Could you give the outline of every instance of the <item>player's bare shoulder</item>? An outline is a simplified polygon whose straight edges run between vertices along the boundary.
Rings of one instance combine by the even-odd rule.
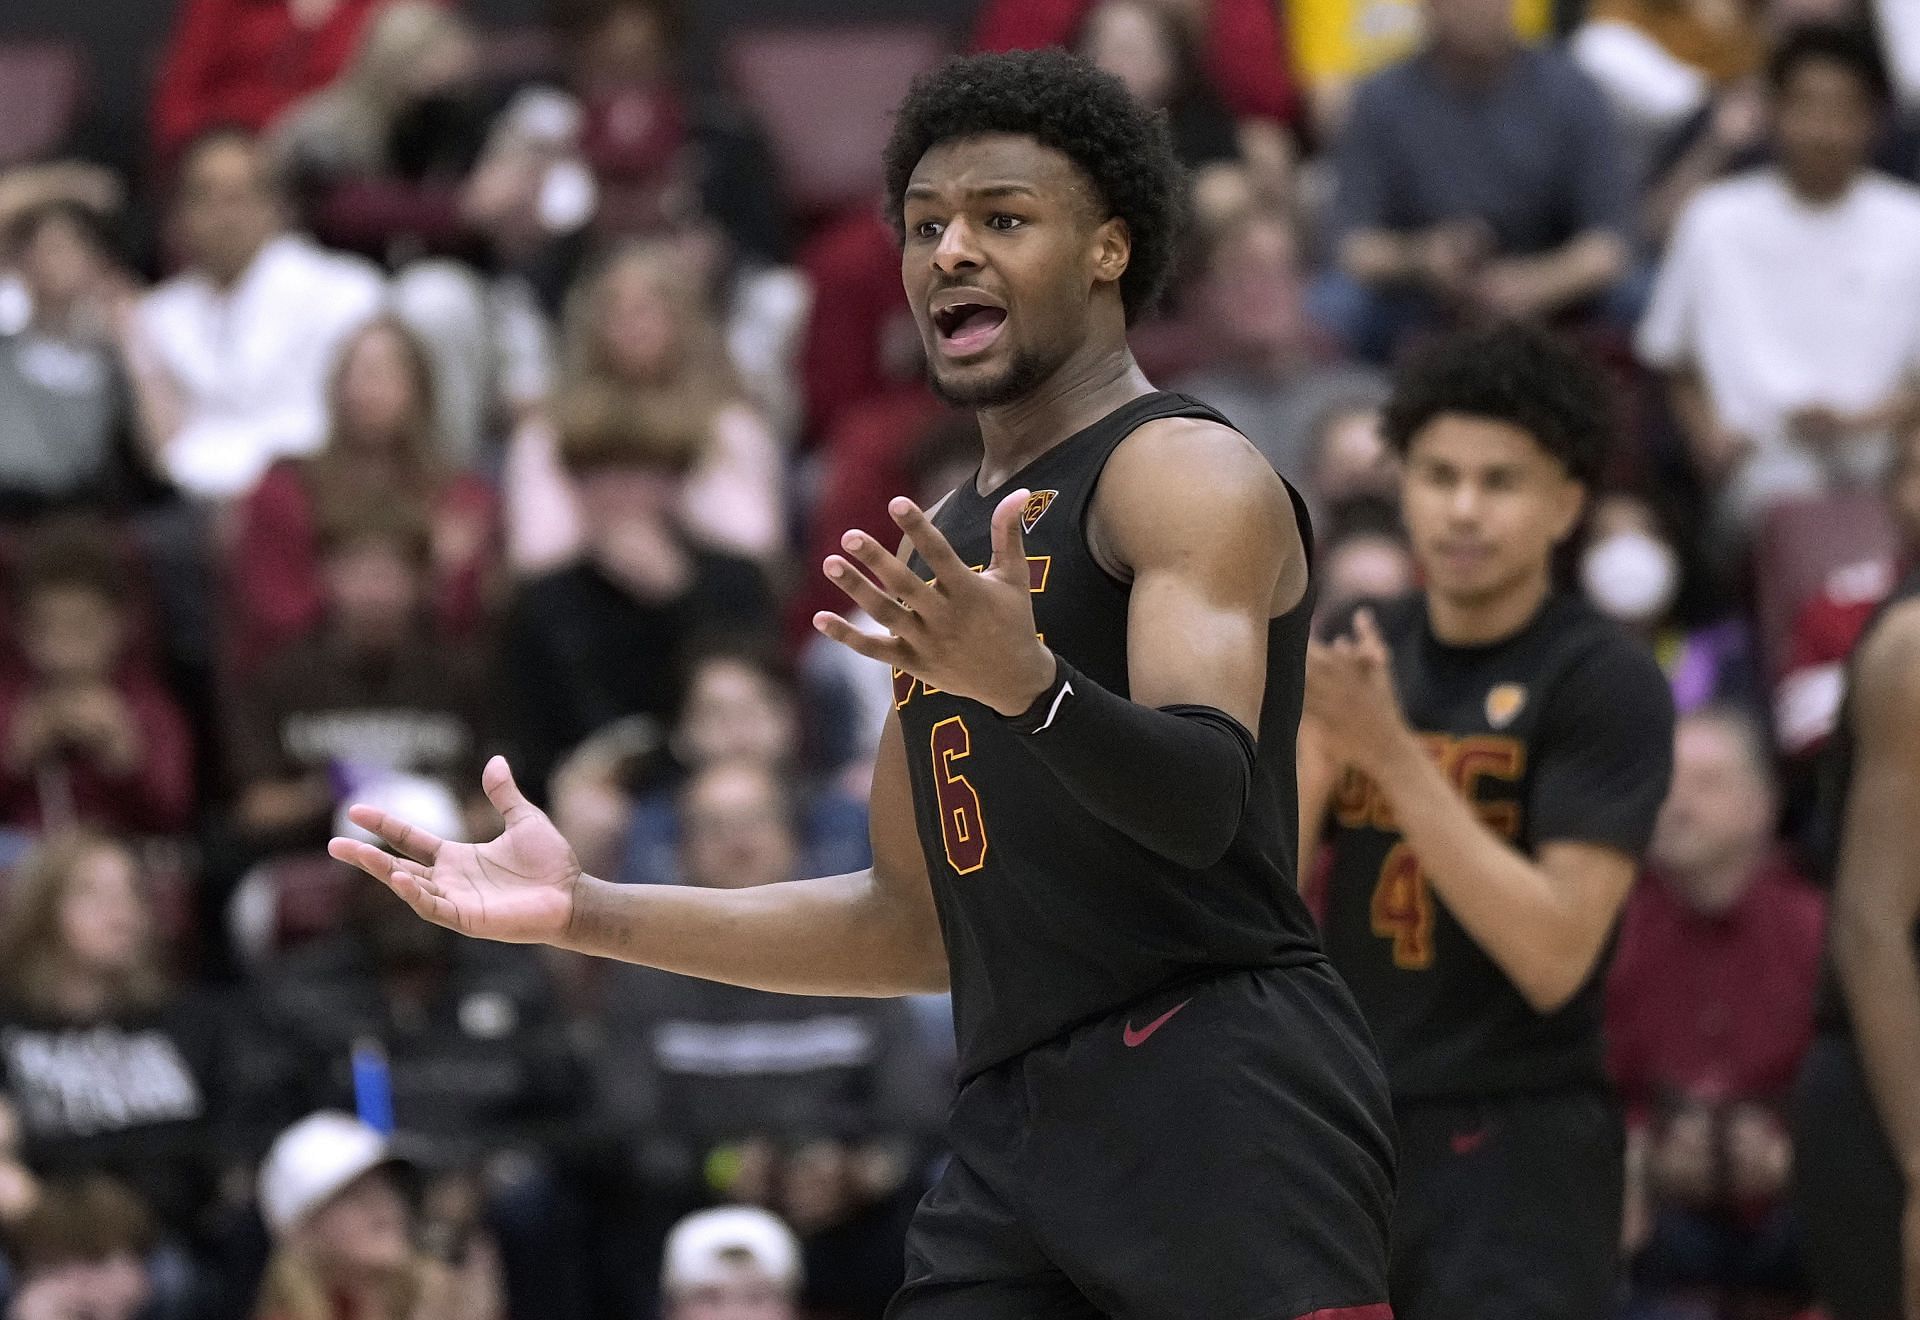
[[[1143,423],[1115,448],[1102,473],[1089,512],[1088,540],[1097,558],[1117,576],[1127,578],[1138,565],[1172,554],[1210,556],[1214,553],[1274,568],[1276,603],[1284,609],[1304,592],[1306,569],[1301,527],[1285,484],[1254,445],[1235,428],[1204,418],[1174,417]]]
[[[1920,712],[1920,595],[1892,604],[1875,624],[1863,642],[1855,667],[1856,705],[1868,718],[1855,721],[1859,732],[1892,731],[1882,720],[1896,713]]]

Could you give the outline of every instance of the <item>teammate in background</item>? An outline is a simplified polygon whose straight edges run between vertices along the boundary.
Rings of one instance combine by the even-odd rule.
[[[1426,586],[1422,593],[1352,616],[1337,640],[1310,648],[1302,752],[1303,856],[1323,837],[1334,852],[1324,931],[1329,954],[1359,999],[1387,1065],[1400,1132],[1400,1189],[1393,1236],[1392,1299],[1401,1320],[1597,1320],[1608,1312],[1621,1227],[1623,1129],[1602,1074],[1600,962],[1670,779],[1674,715],[1668,688],[1651,655],[1574,595],[1556,591],[1551,561],[1580,518],[1605,446],[1605,395],[1597,374],[1541,332],[1505,325],[1438,342],[1406,368],[1385,414],[1384,433],[1403,458],[1402,509]]]
[[[1834,1320],[1920,1320],[1920,571],[1899,586],[1864,631],[1851,659],[1848,693],[1828,756],[1835,775],[1827,836],[1839,839],[1829,923],[1829,974],[1816,1019],[1817,1035],[1803,1068],[1796,1104],[1796,1181],[1806,1261],[1820,1298]]]
[[[870,531],[849,531],[824,570],[888,635],[869,638],[832,613],[814,617],[820,631],[896,669],[895,709],[881,737],[871,801],[874,867],[861,873],[732,891],[611,885],[581,875],[570,848],[495,760],[484,781],[508,828],[485,846],[451,843],[363,807],[353,817],[404,855],[338,839],[332,851],[390,885],[428,919],[477,936],[552,944],[737,984],[805,994],[887,995],[952,987],[962,1080],[949,1131],[955,1156],[917,1214],[892,1320],[1283,1320],[1389,1320],[1385,1280],[1393,1158],[1385,1080],[1353,1000],[1327,963],[1297,890],[1295,749],[1311,603],[1305,508],[1254,447],[1205,404],[1153,390],[1128,352],[1127,324],[1151,304],[1172,259],[1183,183],[1163,129],[1111,77],[1059,51],[980,56],[953,62],[914,86],[886,151],[890,203],[903,235],[902,277],[938,393],[978,412],[985,461],[932,515],[901,498],[890,509],[910,543],[894,555]]]

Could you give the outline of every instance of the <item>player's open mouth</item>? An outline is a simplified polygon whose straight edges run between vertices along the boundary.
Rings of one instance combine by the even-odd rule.
[[[1007,320],[1007,311],[1001,307],[979,302],[955,302],[933,310],[932,318],[942,353],[954,357],[970,356],[983,351],[997,339]]]

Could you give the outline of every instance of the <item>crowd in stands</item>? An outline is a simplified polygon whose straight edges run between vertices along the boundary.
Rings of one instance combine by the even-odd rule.
[[[800,203],[750,95],[692,73],[684,19],[667,0],[550,0],[546,26],[507,42],[447,0],[181,0],[151,91],[146,168],[131,178],[55,153],[0,164],[0,1313],[12,1320],[876,1320],[900,1275],[903,1223],[937,1163],[953,1045],[944,1002],[786,998],[446,934],[324,856],[349,800],[383,803],[453,839],[497,833],[478,770],[498,750],[596,874],[630,883],[745,887],[866,865],[865,787],[891,675],[810,632],[812,610],[848,607],[816,569],[847,527],[886,531],[890,495],[932,500],[972,474],[979,435],[926,391],[876,170],[835,208]],[[1513,317],[1551,324],[1609,367],[1619,436],[1564,575],[1659,657],[1681,711],[1674,785],[1609,974],[1610,1061],[1629,1120],[1622,1318],[1787,1318],[1808,1305],[1786,1193],[1793,1155],[1782,1113],[1809,1039],[1823,928],[1814,768],[1841,706],[1847,650],[1920,546],[1920,12],[1896,0],[989,0],[945,36],[952,50],[1068,45],[1163,111],[1191,183],[1191,227],[1168,302],[1136,326],[1135,351],[1154,381],[1220,406],[1309,500],[1322,609],[1403,593],[1416,579],[1377,422],[1399,356],[1447,327]]]

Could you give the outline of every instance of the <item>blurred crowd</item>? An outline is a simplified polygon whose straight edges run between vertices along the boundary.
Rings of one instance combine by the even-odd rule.
[[[52,148],[0,161],[0,1308],[12,1320],[200,1320],[875,1320],[899,1277],[902,1225],[936,1165],[952,1047],[945,1003],[787,998],[449,936],[324,856],[346,801],[374,801],[455,839],[498,831],[477,772],[499,750],[597,874],[630,883],[744,887],[863,867],[871,750],[892,696],[889,673],[812,635],[810,613],[847,605],[815,569],[847,527],[886,531],[888,496],[939,497],[978,462],[977,430],[926,392],[873,148],[768,112],[775,74],[818,104],[890,88],[943,51],[1067,44],[1163,110],[1191,180],[1190,234],[1170,299],[1134,336],[1149,375],[1221,407],[1310,499],[1323,609],[1406,591],[1415,580],[1377,419],[1397,357],[1448,326],[1506,317],[1549,322],[1610,368],[1619,428],[1607,482],[1564,560],[1565,579],[1652,647],[1682,709],[1674,786],[1610,976],[1610,1057],[1630,1120],[1623,1318],[1786,1317],[1803,1306],[1781,1106],[1809,1038],[1823,928],[1813,766],[1839,712],[1847,650],[1920,545],[1920,12],[1895,0],[999,0],[917,42],[831,27],[727,78],[693,74],[683,16],[666,0],[554,0],[537,28],[481,28],[449,0],[180,0],[131,172]],[[824,48],[871,50],[857,87],[810,85],[806,53]]]

